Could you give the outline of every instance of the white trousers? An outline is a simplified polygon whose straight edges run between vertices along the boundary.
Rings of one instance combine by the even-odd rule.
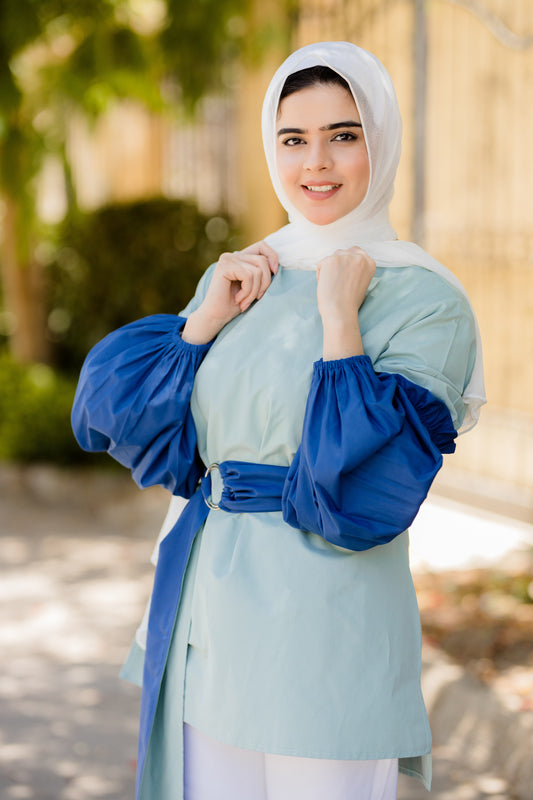
[[[398,759],[356,761],[317,759],[268,754],[234,747],[219,742],[205,735],[192,726],[184,724],[184,800],[395,800],[397,796]]]

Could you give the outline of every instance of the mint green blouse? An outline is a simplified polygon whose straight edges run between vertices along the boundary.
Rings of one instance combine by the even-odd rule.
[[[175,800],[182,797],[182,720],[226,744],[264,752],[328,759],[400,758],[400,770],[420,778],[429,787],[431,776],[431,735],[420,687],[421,637],[416,598],[409,568],[408,531],[386,544],[361,552],[343,550],[312,534],[285,525],[279,512],[239,514],[212,511],[195,542],[187,570],[180,607],[144,773],[141,800]],[[315,272],[280,269],[263,299],[222,329],[197,372],[191,403],[200,454],[205,464],[232,459],[288,466],[298,448],[313,364],[321,356],[322,328],[317,306]],[[446,404],[458,429],[465,414],[461,394],[471,374],[475,355],[474,323],[466,300],[442,278],[422,267],[378,268],[359,315],[364,347],[377,372],[398,373],[429,390]],[[211,273],[209,269],[182,315],[187,316],[202,302]],[[122,675],[138,680],[142,656],[134,647]]]

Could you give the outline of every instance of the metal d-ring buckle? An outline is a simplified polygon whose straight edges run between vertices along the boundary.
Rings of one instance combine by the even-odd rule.
[[[219,463],[214,462],[208,466],[203,477],[207,477],[213,470],[218,469],[220,474],[220,468]],[[205,502],[210,509],[215,510],[219,509],[219,505],[213,502],[210,497],[208,498],[204,498]]]

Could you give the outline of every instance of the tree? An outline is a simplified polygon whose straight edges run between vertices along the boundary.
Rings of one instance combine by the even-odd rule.
[[[75,208],[75,193],[70,181],[65,143],[69,116],[75,108],[95,118],[120,98],[135,98],[155,110],[177,101],[191,108],[204,92],[223,84],[224,64],[241,52],[246,38],[246,17],[251,0],[196,0],[191,4],[176,0],[72,0],[4,0],[0,5],[0,190],[2,209],[2,275],[3,301],[11,319],[10,344],[14,357],[23,362],[48,359],[42,267],[36,247],[41,232],[35,209],[35,181],[46,153],[55,152],[62,158],[70,205]]]

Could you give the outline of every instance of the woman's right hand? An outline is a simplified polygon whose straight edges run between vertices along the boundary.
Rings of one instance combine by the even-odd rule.
[[[182,332],[182,340],[194,344],[204,344],[212,340],[227,323],[249,308],[254,300],[260,300],[270,285],[272,274],[277,274],[279,262],[277,255],[273,249],[264,242],[260,241],[240,251],[222,254],[216,266],[205,298],[197,310],[191,313]]]

